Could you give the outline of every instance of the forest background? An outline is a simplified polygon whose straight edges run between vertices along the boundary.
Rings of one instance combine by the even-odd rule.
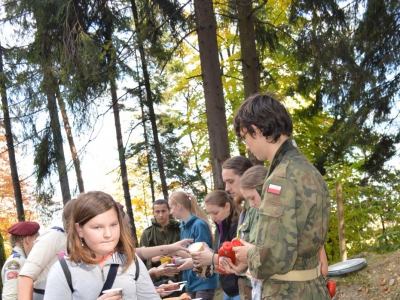
[[[338,246],[345,241],[349,256],[364,251],[386,252],[397,250],[400,246],[399,223],[399,172],[397,163],[399,142],[400,34],[400,2],[395,0],[335,1],[302,0],[236,1],[188,0],[73,1],[1,0],[1,31],[5,36],[0,46],[0,86],[2,105],[0,234],[7,238],[6,227],[18,220],[39,220],[45,225],[68,200],[85,191],[85,174],[81,168],[89,145],[96,139],[99,123],[106,114],[113,114],[115,134],[110,134],[104,143],[114,143],[118,159],[112,175],[118,188],[107,191],[124,205],[133,225],[132,232],[137,239],[146,225],[143,221],[151,214],[151,202],[179,188],[195,194],[201,204],[205,195],[213,189],[222,189],[221,163],[231,155],[245,155],[257,162],[234,135],[231,116],[247,96],[257,92],[270,92],[285,103],[293,117],[295,138],[299,147],[323,175],[331,190],[332,212],[326,247],[330,263],[343,258]],[[99,146],[89,154],[107,161],[107,152]],[[18,173],[29,161],[33,162],[31,175]],[[338,212],[343,213],[344,223],[337,223]]]

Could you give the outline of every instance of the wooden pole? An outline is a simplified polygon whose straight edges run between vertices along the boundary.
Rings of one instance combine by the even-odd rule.
[[[347,261],[346,243],[344,225],[344,214],[343,201],[342,188],[342,184],[338,181],[335,185],[336,191],[337,211],[338,225],[339,241],[340,257],[341,261]]]

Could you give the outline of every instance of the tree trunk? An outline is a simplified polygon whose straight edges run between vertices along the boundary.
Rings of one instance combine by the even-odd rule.
[[[71,199],[71,197],[67,169],[63,147],[63,141],[60,124],[58,113],[56,98],[56,92],[55,88],[57,83],[53,74],[51,66],[44,62],[43,65],[44,78],[43,81],[43,87],[48,101],[47,106],[49,112],[50,120],[50,124],[53,136],[54,147],[56,154],[56,160],[57,166],[61,189],[62,197],[64,205]]]
[[[128,177],[125,158],[125,149],[123,145],[123,141],[121,127],[119,111],[117,93],[117,89],[115,81],[114,72],[115,67],[112,67],[112,70],[109,75],[113,110],[115,125],[116,132],[119,157],[122,183],[127,214],[129,216],[132,227],[132,234],[136,242],[138,241],[137,236],[133,213],[130,194],[129,187]]]
[[[80,194],[85,192],[80,163],[79,157],[77,153],[69,121],[66,109],[65,108],[65,104],[62,98],[58,87],[57,89],[57,93],[58,105],[59,105],[63,121],[65,130],[69,145],[75,170],[77,178],[78,186]]]
[[[336,192],[337,210],[339,241],[340,257],[341,261],[346,261],[347,259],[346,244],[345,234],[344,223],[344,210],[343,206],[342,189],[342,184],[338,182],[338,183],[335,184]]]
[[[148,73],[146,57],[143,45],[141,41],[141,30],[137,8],[135,0],[131,0],[131,6],[135,24],[136,31],[138,38],[138,46],[141,62],[143,74],[146,93],[147,103],[149,110],[149,115],[151,123],[153,135],[155,151],[157,159],[157,164],[159,171],[160,179],[164,198],[168,200],[168,186],[167,186],[164,168],[163,157],[161,152],[161,148],[158,136],[158,131],[156,121],[156,116],[155,116],[153,99],[151,90],[149,74]]]
[[[151,191],[152,198],[152,202],[156,201],[155,200],[155,191],[154,187],[153,174],[151,164],[151,159],[148,140],[146,124],[145,120],[144,105],[143,100],[142,102],[141,86],[139,86],[139,98],[141,110],[142,117],[142,121],[144,133],[145,147],[146,152],[147,164],[149,175],[149,180]],[[168,198],[165,199],[168,200]]]
[[[109,79],[111,96],[114,119],[116,132],[118,152],[119,154],[120,167],[126,210],[131,222],[131,232],[134,239],[137,244],[137,236],[133,213],[131,200],[129,188],[128,175],[126,166],[125,155],[125,149],[123,144],[123,140],[121,128],[119,109],[117,93],[117,89],[116,80],[115,76],[116,72],[115,62],[112,58],[112,51],[114,51],[114,48],[112,44],[112,30],[113,26],[112,21],[112,17],[107,15],[111,14],[108,8],[106,8],[105,12],[104,37],[106,43],[110,43],[104,49],[106,53],[106,60],[109,67],[109,73],[108,75]]]
[[[15,155],[11,121],[8,108],[8,102],[6,88],[6,81],[5,74],[3,68],[3,49],[0,43],[0,89],[4,122],[5,132],[10,166],[13,185],[14,195],[16,204],[18,219],[20,221],[24,221],[25,217],[24,215],[24,211],[22,195],[17,166]]]
[[[247,99],[251,95],[259,92],[260,86],[259,66],[259,62],[256,47],[255,37],[254,20],[252,8],[252,0],[237,0],[238,20],[238,26],[241,49],[241,56],[242,70],[244,93],[244,99]],[[264,162],[259,160],[249,151],[248,152],[249,159],[255,164],[264,165]]]
[[[218,55],[218,47],[216,35],[216,23],[213,8],[212,0],[194,0],[195,18],[199,46],[201,66],[206,107],[207,121],[210,145],[210,150],[214,183],[214,189],[224,189],[224,184],[222,178],[222,163],[230,157],[230,153],[225,112],[225,105],[223,93],[220,66]]]

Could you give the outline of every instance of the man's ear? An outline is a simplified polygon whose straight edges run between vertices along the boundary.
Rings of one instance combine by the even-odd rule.
[[[77,222],[76,224],[75,222],[75,228],[80,238],[83,238],[83,234],[82,229]]]

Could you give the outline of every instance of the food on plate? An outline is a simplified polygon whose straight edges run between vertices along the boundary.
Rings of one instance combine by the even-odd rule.
[[[180,288],[180,284],[174,283],[170,283],[166,284],[162,284],[159,286],[165,290],[163,291],[170,291],[179,290]]]
[[[183,293],[181,296],[177,297],[164,298],[164,300],[190,300],[191,298],[187,293]]]

